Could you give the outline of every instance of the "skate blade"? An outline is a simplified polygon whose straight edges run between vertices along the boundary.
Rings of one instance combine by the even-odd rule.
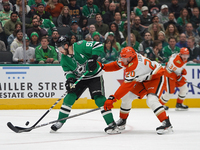
[[[51,129],[50,132],[51,133],[55,133],[58,132]]]
[[[165,129],[161,129],[157,130],[157,134],[161,135],[169,133],[173,133],[173,130],[171,125],[170,127],[169,127]]]
[[[105,132],[108,134],[120,134],[121,133],[119,129],[117,127],[116,129],[112,130],[114,129],[110,129]]]
[[[118,126],[118,129],[122,131],[123,130],[125,130],[125,125],[121,126]]]
[[[188,109],[189,108],[183,109],[185,108],[177,108],[174,110],[179,111],[187,111]]]

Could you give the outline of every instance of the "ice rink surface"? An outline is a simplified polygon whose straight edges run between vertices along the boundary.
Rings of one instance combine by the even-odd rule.
[[[25,127],[26,121],[30,121],[29,127],[33,125],[47,110],[0,110],[1,121],[0,126],[0,150],[200,150],[200,108],[191,108],[187,111],[176,111],[172,108],[167,111],[167,113],[170,117],[174,132],[169,134],[161,135],[157,135],[155,129],[161,124],[150,109],[132,109],[127,123],[126,130],[120,134],[114,135],[109,135],[104,132],[104,128],[107,126],[103,120],[99,110],[85,115],[69,119],[57,133],[49,133],[50,129],[50,125],[32,130],[31,132],[21,133],[16,133],[9,129],[6,125],[9,121],[18,126]],[[39,124],[46,123],[57,119],[59,109],[53,109]],[[82,112],[87,111],[86,109],[72,109],[71,115]],[[119,109],[114,109],[112,110],[115,120],[117,120],[119,115]]]

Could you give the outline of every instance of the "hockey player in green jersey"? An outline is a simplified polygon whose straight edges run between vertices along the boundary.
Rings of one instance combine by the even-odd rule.
[[[118,128],[115,122],[111,111],[105,111],[102,106],[103,106],[106,99],[104,95],[104,89],[102,73],[102,69],[97,61],[98,56],[103,52],[103,46],[101,43],[92,41],[88,42],[84,40],[78,42],[73,44],[74,45],[69,46],[69,39],[66,37],[60,37],[57,46],[62,54],[61,61],[61,65],[65,73],[66,79],[67,79],[65,85],[68,93],[65,97],[62,105],[60,110],[58,119],[64,118],[69,116],[71,108],[74,103],[88,87],[92,99],[94,99],[97,106],[101,108],[101,113],[105,121],[108,126],[104,129],[106,133],[111,134],[120,133]],[[51,132],[54,132],[61,128],[66,121],[66,120],[55,123],[51,127]],[[89,71],[83,79],[77,83],[75,87],[70,86],[75,83],[77,79],[81,77],[86,71]]]

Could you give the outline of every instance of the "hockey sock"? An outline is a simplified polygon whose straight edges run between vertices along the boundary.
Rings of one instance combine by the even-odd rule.
[[[72,93],[69,94],[68,93],[64,99],[63,103],[60,110],[58,119],[62,119],[63,118],[68,117],[71,111],[71,108],[75,101],[77,97],[76,94]],[[65,120],[60,121],[63,123],[64,123],[67,121]]]
[[[159,101],[162,105],[166,105],[165,104],[160,98]]]
[[[103,107],[102,107],[104,104],[106,100],[105,96],[101,95],[95,95],[94,97],[96,105],[99,107],[101,107],[101,113],[107,125],[108,125],[113,122],[114,122],[113,116],[111,110],[105,111]]]
[[[62,105],[60,110],[58,119],[62,119],[63,118],[68,117],[71,111],[71,107],[64,105]],[[67,120],[63,120],[59,122],[65,123],[66,121]]]
[[[157,114],[157,118],[158,118],[160,122],[162,122],[167,119],[168,119],[168,115],[167,117],[165,110],[164,112],[161,112],[158,116]]]
[[[111,110],[105,111],[102,107],[101,109],[101,113],[107,125],[108,125],[113,122],[114,122],[113,116]]]
[[[184,100],[183,100],[179,98],[177,98],[177,103],[178,103],[182,104]]]

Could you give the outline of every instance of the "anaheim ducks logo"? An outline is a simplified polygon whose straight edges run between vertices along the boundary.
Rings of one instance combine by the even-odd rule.
[[[133,65],[133,63],[129,63],[128,66],[129,67]]]
[[[176,63],[181,64],[180,60],[177,60]]]

